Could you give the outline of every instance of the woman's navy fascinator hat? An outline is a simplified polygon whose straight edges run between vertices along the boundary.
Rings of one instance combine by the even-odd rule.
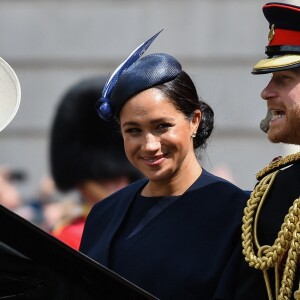
[[[176,78],[182,70],[181,64],[176,59],[170,55],[162,53],[156,53],[140,58],[154,40],[161,32],[161,30],[133,51],[129,56],[113,73],[106,82],[101,97],[96,104],[96,108],[98,113],[101,118],[107,121],[119,116],[121,108],[128,99],[141,92],[152,87],[168,82]]]

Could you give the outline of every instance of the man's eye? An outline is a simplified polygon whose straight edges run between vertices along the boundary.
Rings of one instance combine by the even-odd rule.
[[[280,76],[278,80],[280,80],[278,81],[283,80],[281,81],[286,80],[292,79],[292,77],[288,75],[282,75],[281,78]]]

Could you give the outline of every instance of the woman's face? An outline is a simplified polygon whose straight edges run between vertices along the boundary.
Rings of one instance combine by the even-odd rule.
[[[188,168],[194,168],[195,158],[192,136],[197,130],[201,117],[201,113],[198,109],[191,120],[187,119],[185,115],[174,107],[174,106],[159,89],[151,88],[140,93],[128,100],[123,107],[120,114],[120,121],[121,129],[124,140],[125,151],[128,158],[133,165],[138,169],[151,181],[169,181],[176,176],[185,175],[190,169]]]

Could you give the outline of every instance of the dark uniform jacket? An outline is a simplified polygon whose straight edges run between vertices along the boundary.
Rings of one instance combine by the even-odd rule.
[[[124,250],[115,261],[110,262],[110,255],[116,234],[138,193],[148,181],[142,180],[128,186],[95,205],[87,219],[84,231],[80,250],[93,259],[108,267],[113,266],[113,271],[149,292],[160,299],[166,300],[201,299],[225,299],[232,300],[235,290],[235,285],[241,259],[241,248],[240,243],[242,212],[248,195],[232,184],[209,173],[204,170],[201,176],[183,195],[153,218],[136,234],[129,238]]]
[[[300,195],[300,162],[298,162],[293,165],[279,172],[269,192],[262,208],[258,222],[258,230],[257,234],[260,245],[273,245],[286,215],[293,203]],[[243,258],[242,269],[240,276],[240,280],[237,291],[236,300],[268,300],[268,297],[262,271],[250,268]],[[270,276],[272,289],[274,295],[274,268],[270,268],[269,275]],[[298,289],[299,285],[299,271],[298,269],[294,284],[294,289]]]

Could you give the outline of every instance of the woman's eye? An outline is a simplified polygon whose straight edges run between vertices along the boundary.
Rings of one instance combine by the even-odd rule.
[[[157,128],[159,129],[163,129],[161,130],[166,129],[167,129],[173,126],[172,124],[168,123],[161,123],[163,124],[159,124]]]
[[[127,133],[137,133],[141,132],[141,130],[137,128],[129,128],[124,131]]]

